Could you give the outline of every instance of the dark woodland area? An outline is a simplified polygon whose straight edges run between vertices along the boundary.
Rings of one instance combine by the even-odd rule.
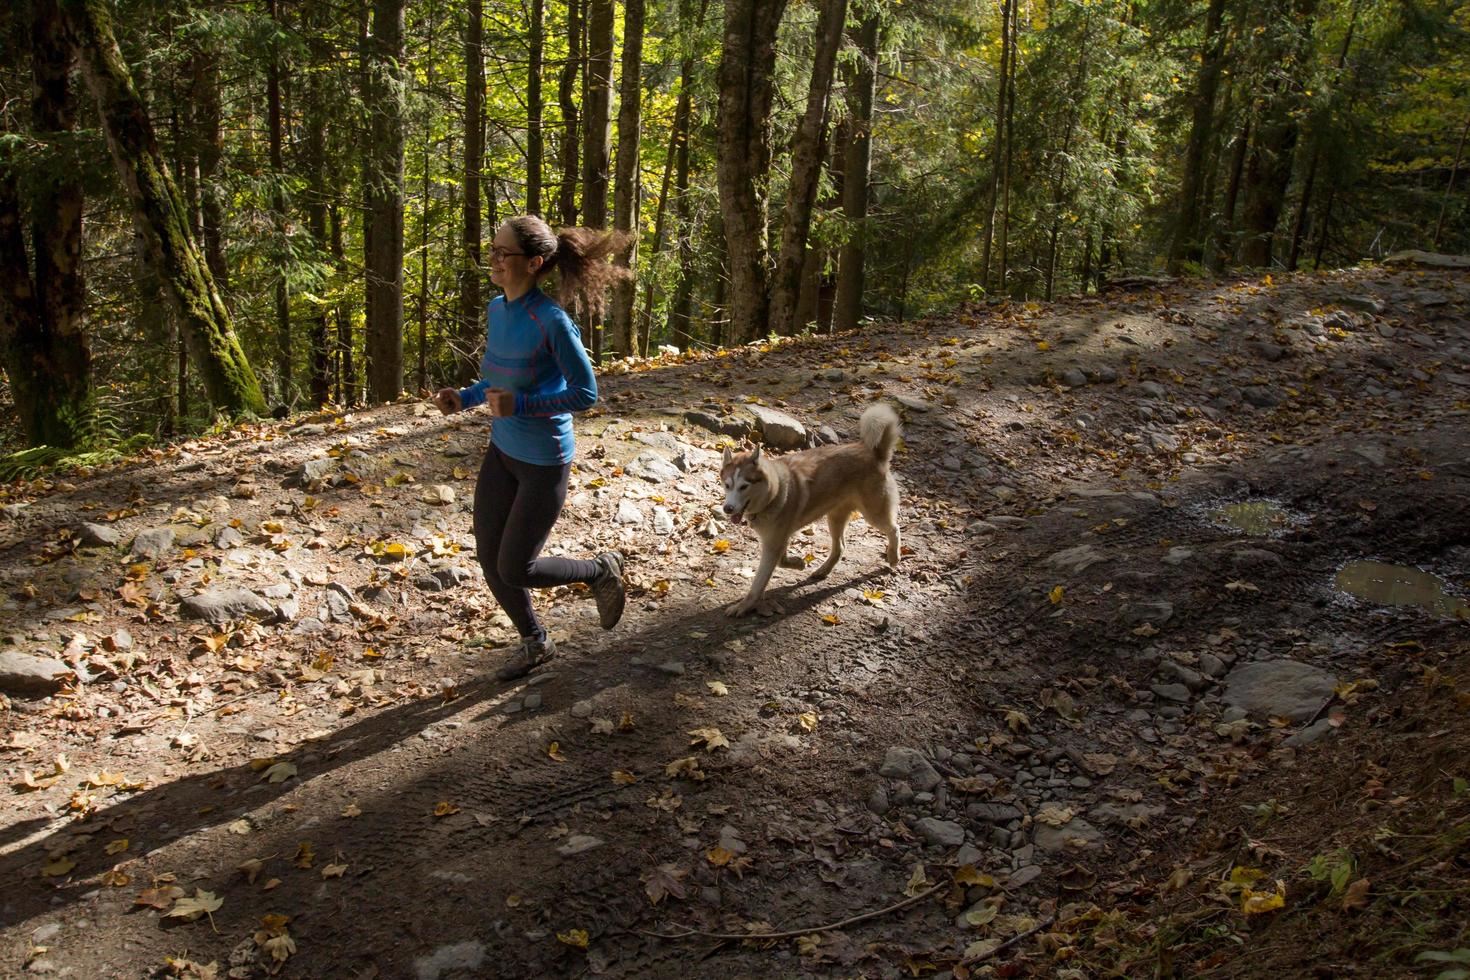
[[[0,11],[0,976],[102,977],[1055,977],[1470,976],[1470,35],[1470,6],[1454,0],[932,0],[621,0],[13,0]],[[463,400],[495,365],[492,303],[533,257],[505,246],[506,221],[526,214],[561,228],[613,229],[605,310],[561,298],[595,377],[595,405],[574,409],[575,450],[546,558],[621,555],[622,620],[608,631],[598,578],[532,589],[533,611],[557,657],[506,673],[535,637],[495,596],[483,536],[486,441],[512,404]],[[759,528],[732,509],[724,458],[755,446],[779,467],[867,438],[865,410],[896,410],[897,563],[882,520],[853,519],[841,559],[822,519],[795,534],[752,616],[738,606],[765,574]]]

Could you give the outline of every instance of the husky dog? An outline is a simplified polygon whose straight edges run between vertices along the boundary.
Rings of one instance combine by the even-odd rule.
[[[752,452],[733,455],[726,447],[720,476],[726,492],[723,512],[737,525],[748,521],[760,539],[761,562],[747,595],[726,610],[729,616],[741,616],[757,608],[776,564],[794,568],[805,567],[800,557],[786,556],[790,539],[799,530],[825,515],[831,535],[831,553],[810,577],[816,581],[828,576],[842,555],[845,530],[854,510],[887,536],[886,562],[896,569],[900,554],[900,536],[897,522],[898,488],[888,466],[901,433],[899,418],[889,405],[875,403],[864,412],[859,422],[860,442],[819,447],[775,459],[764,454],[759,446]]]

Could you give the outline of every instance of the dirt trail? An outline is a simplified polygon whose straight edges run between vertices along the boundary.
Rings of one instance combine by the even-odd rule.
[[[1108,907],[1207,813],[1253,782],[1286,779],[1415,677],[1404,650],[1463,656],[1468,628],[1452,598],[1429,611],[1355,599],[1334,585],[1346,562],[1374,557],[1434,572],[1453,598],[1470,578],[1470,274],[1407,268],[1196,285],[997,309],[604,374],[602,406],[578,420],[579,465],[552,551],[624,550],[634,582],[624,623],[603,634],[587,594],[561,589],[542,605],[563,656],[520,684],[492,680],[511,634],[478,578],[467,510],[486,422],[407,405],[242,430],[105,472],[26,487],[0,517],[7,651],[61,658],[87,678],[48,698],[12,697],[5,716],[7,798],[0,819],[0,973],[134,978],[161,968],[233,976],[898,976],[983,968],[1053,976],[1045,942],[1000,943],[1091,903]],[[855,521],[847,556],[825,583],[778,569],[773,618],[729,621],[721,610],[744,592],[758,555],[753,537],[718,521],[717,436],[684,414],[744,421],[749,400],[851,438],[860,410],[877,397],[903,405],[903,565],[887,572],[880,536]],[[649,935],[804,930],[889,906],[957,875],[963,882],[892,914],[806,938],[749,943]],[[1219,508],[1247,500],[1277,505],[1257,535],[1229,525]],[[189,616],[191,595],[244,588],[213,626]],[[223,900],[209,915],[186,921],[170,888]],[[822,528],[798,545],[818,560],[827,548]],[[127,557],[154,530],[155,557]]]

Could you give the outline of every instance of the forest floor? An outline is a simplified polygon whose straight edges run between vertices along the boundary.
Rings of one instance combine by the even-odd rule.
[[[474,565],[469,503],[489,420],[475,411],[447,419],[420,402],[243,427],[84,475],[50,477],[7,489],[0,524],[3,656],[62,659],[78,676],[48,696],[12,694],[0,719],[0,975],[352,977],[1431,976],[1470,947],[1470,629],[1464,599],[1470,567],[1470,272],[1405,265],[1259,280],[1141,284],[1099,297],[969,308],[951,316],[605,371],[600,406],[578,418],[579,464],[549,552],[585,555],[614,546],[629,556],[629,611],[616,631],[602,632],[586,589],[560,589],[537,600],[562,654],[523,682],[493,680],[513,638]],[[728,620],[722,609],[745,592],[758,555],[752,535],[719,519],[718,436],[687,421],[686,411],[739,420],[755,402],[851,438],[860,410],[879,397],[903,406],[901,566],[888,571],[879,534],[855,521],[846,558],[824,583],[778,569],[775,616]],[[797,543],[810,559],[826,554],[822,527]]]

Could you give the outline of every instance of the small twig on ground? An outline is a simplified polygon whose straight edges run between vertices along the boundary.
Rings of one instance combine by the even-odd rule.
[[[695,937],[728,941],[751,940],[774,940],[791,938],[836,930],[894,912],[918,903],[950,886],[951,882],[946,880],[914,896],[884,908],[855,916],[829,924],[774,933],[751,933],[747,934],[717,933],[693,930],[677,934],[666,934],[638,929],[639,934],[662,939],[681,939]]]
[[[997,956],[1020,943],[1054,923],[1057,915],[1053,913],[1032,928],[1021,933],[1002,943],[994,949],[972,958],[967,958],[961,961],[962,965],[969,965],[983,962]]]
[[[1301,727],[1298,731],[1303,731],[1316,723],[1323,714],[1337,698],[1335,691],[1332,695],[1329,695],[1314,713]]]

